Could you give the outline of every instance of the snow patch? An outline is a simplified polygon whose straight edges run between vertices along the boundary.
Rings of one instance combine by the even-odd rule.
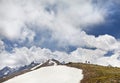
[[[31,69],[31,70],[35,70],[37,68],[42,65],[42,63],[32,68]]]
[[[53,66],[57,66],[57,63],[55,61],[51,60],[50,59],[49,64],[53,64]]]
[[[80,82],[83,78],[82,70],[80,69],[70,67],[64,66],[60,66],[61,65],[57,66],[53,66],[43,67],[41,68],[30,72],[16,77],[5,82],[3,83],[80,83]]]

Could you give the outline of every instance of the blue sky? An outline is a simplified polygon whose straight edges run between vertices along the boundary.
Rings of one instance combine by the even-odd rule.
[[[101,65],[106,65],[110,64],[114,66],[119,66],[120,62],[118,58],[120,54],[120,19],[120,1],[118,0],[105,0],[107,1],[101,0],[73,0],[75,1],[69,0],[15,0],[1,0],[0,3],[0,56],[1,54],[0,59],[2,65],[0,67],[1,68],[7,65],[13,67],[28,64],[33,61],[39,61],[45,60],[51,58],[55,58],[61,61],[65,61],[83,62],[86,60],[90,60],[92,64],[93,63]],[[20,57],[23,57],[25,61],[24,62],[22,58]],[[114,61],[116,63],[111,63]]]
[[[112,5],[110,4],[109,6],[105,6],[110,8],[106,9],[109,11],[107,11],[108,17],[107,15],[106,19],[104,23],[102,23],[95,25],[91,25],[87,26],[89,28],[85,29],[87,28],[84,29],[83,27],[83,29],[87,34],[96,36],[97,38],[99,35],[103,35],[107,34],[112,36],[116,38],[116,39],[120,39],[120,27],[119,29],[120,25],[120,10],[119,10],[120,8],[119,3],[112,3]],[[36,34],[36,36],[34,38],[34,43],[30,44],[32,45],[25,44],[30,41],[26,39],[23,43],[19,43],[13,40],[14,41],[8,40],[10,39],[3,38],[3,40],[6,45],[6,50],[11,51],[12,51],[13,47],[14,49],[14,44],[18,44],[18,47],[22,47],[24,46],[31,47],[33,45],[40,46],[42,48],[48,48],[52,50],[52,51],[56,50],[70,52],[76,49],[78,47],[70,45],[69,46],[59,47],[57,45],[58,42],[56,41],[49,41],[49,39],[51,36],[51,32],[49,30],[45,29],[45,30],[43,29],[39,31],[35,30]],[[56,12],[57,14],[57,7],[56,3],[55,5],[49,5],[49,3],[47,7],[46,7],[48,12],[51,13],[52,10]],[[106,5],[107,2],[108,4],[108,2],[107,0],[104,4],[104,1],[99,2],[98,0],[98,2],[94,2],[94,5],[101,6],[99,7],[103,6],[100,4]],[[43,38],[45,38],[45,42],[44,40],[43,44],[38,44],[38,42]],[[32,25],[32,26],[28,24],[27,24],[28,26],[26,27],[38,27],[40,26]]]
[[[118,39],[120,39],[120,27],[119,29],[120,25],[120,9],[119,11],[120,7],[120,4],[116,4],[112,5],[110,10],[108,11],[110,12],[112,12],[108,14],[108,17],[106,22],[102,24],[94,26],[90,26],[93,28],[89,30],[87,30],[85,31],[89,34],[91,34],[97,36],[107,34],[111,35]]]
[[[41,18],[40,18],[39,11],[37,16],[35,12],[34,14],[33,12],[33,16],[36,15],[34,22],[32,19],[29,19],[25,18],[26,13],[23,11],[37,12],[35,11],[30,10],[31,7],[35,8],[40,5],[38,4],[36,4],[38,1],[36,0],[34,4],[30,5],[30,8],[29,8],[25,10],[21,7],[22,3],[18,4],[17,0],[15,1],[13,1],[6,3],[3,1],[0,3],[2,4],[1,11],[1,15],[4,14],[3,20],[5,20],[6,25],[4,25],[1,21],[1,39],[4,43],[5,44],[5,48],[7,51],[11,51],[15,48],[13,47],[27,47],[29,48],[35,45],[36,46],[43,48],[47,48],[52,50],[53,51],[57,50],[62,51],[70,52],[78,48],[79,47],[87,47],[86,46],[72,44],[70,43],[73,41],[69,42],[69,39],[74,39],[73,43],[74,42],[77,41],[77,35],[81,35],[79,34],[82,30],[87,35],[92,35],[96,37],[98,37],[101,35],[105,35],[107,34],[112,36],[117,39],[119,39],[120,37],[120,27],[119,29],[120,23],[120,10],[119,1],[107,0],[106,1],[100,0],[102,1],[94,0],[89,0],[88,3],[85,1],[79,1],[78,4],[76,4],[77,0],[76,1],[76,2],[72,4],[67,2],[53,1],[54,2],[45,1],[45,4],[42,4],[44,9],[45,9],[45,14],[48,13],[48,14],[48,18],[41,15],[43,17]],[[57,19],[52,19],[53,22],[56,20],[61,21],[63,21],[60,26],[64,26],[62,30],[64,31],[57,31],[57,29],[53,29],[57,27],[53,26],[58,23],[56,22],[57,23],[52,23],[52,26],[48,25],[49,23],[49,21],[47,22],[46,20],[49,20],[49,16],[51,20],[52,17],[52,13],[55,17]],[[69,27],[75,27],[79,25],[81,27],[76,27],[80,30],[78,33],[75,29],[75,32],[72,32],[68,30],[72,29],[73,28],[67,29],[64,28],[71,26]],[[67,10],[68,9],[69,10],[68,13],[72,14],[72,12],[75,12],[76,14],[73,13],[73,14],[70,19],[66,18],[65,13],[68,14],[63,10]],[[9,7],[10,5],[10,11],[12,11],[12,13],[8,15],[6,13],[10,12],[9,11],[3,10],[2,7],[5,8]],[[40,22],[40,26],[37,22],[41,19],[46,19],[44,23]],[[13,23],[15,22],[7,22],[7,21],[12,19],[15,18],[16,24]],[[64,33],[67,37],[68,35],[68,39],[60,38],[60,36],[65,36],[63,35]],[[70,23],[68,23],[64,24],[64,18],[65,17],[65,20],[70,20]],[[65,15],[59,20],[59,16],[58,15],[62,14]],[[21,18],[20,18],[14,13],[18,13],[18,12],[20,13]],[[12,4],[16,4],[16,8],[12,8],[15,6],[11,6]],[[15,30],[10,29],[9,26],[15,28]],[[83,11],[82,6],[84,9],[84,6],[86,6],[85,11]],[[75,36],[76,38],[70,38],[70,36]],[[29,7],[29,4],[26,4],[25,7]],[[22,24],[19,25],[19,22],[16,21],[19,20]],[[80,18],[80,22],[79,23],[79,19],[73,17],[77,17]],[[54,36],[56,36],[56,32],[58,36],[55,39]],[[66,44],[62,46],[60,43],[64,43]],[[75,19],[73,23],[71,20],[71,19]],[[39,20],[37,19],[36,18],[38,15],[39,19]],[[80,6],[82,2],[83,4],[84,5]],[[69,34],[67,35],[66,35],[68,31]],[[75,10],[73,10],[77,8],[79,9]],[[32,16],[30,15],[28,13],[28,16]],[[6,4],[9,4],[7,7]],[[85,14],[85,15],[82,15],[82,13]],[[39,3],[41,3],[41,1],[39,1]],[[35,4],[38,6],[34,6]],[[81,16],[78,15],[81,14]],[[23,20],[24,18],[26,19],[24,20]],[[60,24],[56,25],[59,26],[59,25]],[[2,28],[6,27],[5,28],[5,29]],[[23,37],[21,36],[22,34],[23,36]],[[31,37],[32,39],[32,40],[30,39]],[[82,40],[81,38],[80,42]],[[89,48],[88,45],[87,48]],[[19,10],[21,11],[17,11],[18,10]],[[91,19],[94,18],[96,19]],[[14,25],[16,26],[11,26]],[[74,34],[76,35],[71,35]],[[95,16],[94,14],[95,12]],[[85,19],[85,23],[84,21]],[[78,20],[78,24],[77,22]],[[92,22],[93,20],[93,24]]]

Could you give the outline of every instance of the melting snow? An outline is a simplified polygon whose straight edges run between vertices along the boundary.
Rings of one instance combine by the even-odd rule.
[[[29,72],[25,74],[18,76],[3,83],[80,83],[80,82],[83,78],[82,70],[80,69],[70,67],[64,66],[50,66],[48,67],[43,67],[39,69],[35,70],[31,72]]]

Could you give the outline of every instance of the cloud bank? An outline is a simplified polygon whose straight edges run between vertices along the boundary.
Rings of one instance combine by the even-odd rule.
[[[104,8],[95,7],[92,2],[91,0],[77,0],[73,1],[63,0],[54,0],[50,1],[46,0],[45,1],[41,0],[40,1],[36,0],[35,1],[31,0],[28,1],[24,0],[21,1],[17,0],[7,1],[9,0],[1,0],[0,5],[1,6],[0,13],[1,18],[0,23],[0,33],[2,36],[12,40],[15,39],[20,39],[25,40],[23,39],[27,38],[32,41],[34,39],[35,33],[35,29],[39,30],[43,29],[47,29],[51,31],[51,36],[52,38],[61,42],[65,42],[69,40],[72,40],[66,43],[75,44],[76,44],[75,40],[80,41],[80,38],[81,28],[84,26],[90,25],[97,24],[104,22],[106,10],[104,10]],[[32,34],[28,36],[27,34]],[[31,38],[28,38],[29,37]]]
[[[109,12],[111,4],[112,4],[113,0],[108,0],[103,3],[103,1],[85,0],[76,0],[72,1],[66,0],[50,0],[52,1],[46,0],[1,0],[0,3],[0,40],[1,38],[0,45],[0,68],[3,68],[5,66],[17,67],[31,63],[32,61],[36,61],[41,62],[50,58],[54,58],[60,61],[64,61],[69,62],[69,61],[80,62],[84,62],[87,60],[91,61],[91,63],[99,64],[104,65],[108,65],[110,64],[114,66],[119,66],[119,56],[120,42],[112,36],[105,34],[107,35],[101,35],[97,37],[93,35],[89,35],[82,29],[90,29],[89,25],[90,26],[92,26],[99,25],[106,22],[110,12]],[[19,44],[14,47],[13,48],[12,52],[6,51],[4,41],[5,39],[9,40],[9,41],[14,43],[12,44]],[[70,46],[75,46],[73,47],[78,48],[70,53],[58,51],[57,48],[66,48]],[[51,48],[42,48],[42,46],[45,47],[51,47],[57,50],[51,52]],[[105,57],[105,55],[109,52],[113,52],[113,55],[112,55]],[[115,64],[112,63],[112,60],[114,60]],[[20,44],[25,44],[23,45]]]

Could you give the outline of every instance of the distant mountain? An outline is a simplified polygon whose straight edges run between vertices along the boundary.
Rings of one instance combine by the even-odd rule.
[[[17,72],[30,69],[35,66],[39,64],[37,63],[32,62],[31,64],[27,65],[17,68],[11,68],[7,66],[0,70],[0,78],[3,78],[10,75],[14,73],[18,73]]]
[[[16,69],[15,69],[5,66],[7,67],[5,67],[1,70],[0,71],[0,78],[8,75],[18,70]]]

